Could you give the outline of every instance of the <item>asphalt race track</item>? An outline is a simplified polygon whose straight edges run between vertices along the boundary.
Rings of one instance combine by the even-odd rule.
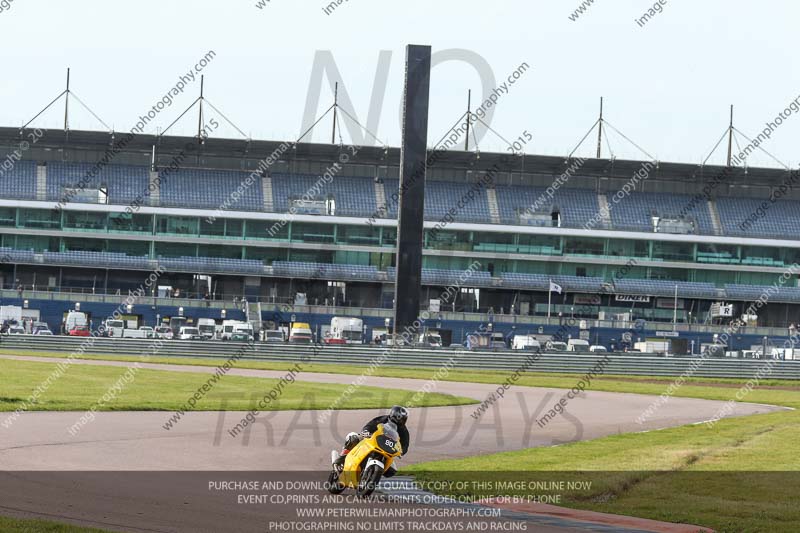
[[[245,413],[213,411],[187,413],[173,429],[164,429],[171,412],[101,412],[74,437],[66,431],[82,413],[62,412],[26,412],[8,429],[0,427],[0,462],[3,470],[126,470],[290,471],[326,469],[329,464],[330,449],[339,447],[348,431],[359,431],[364,423],[381,412],[373,409],[336,411],[325,424],[317,422],[321,411],[275,411],[260,415],[254,424],[234,438],[227,432],[242,420]],[[561,399],[566,390],[522,387],[513,387],[478,419],[473,418],[477,405],[412,409],[408,425],[412,440],[405,463],[463,457],[598,438],[609,435],[665,428],[706,421],[724,407],[725,402],[672,397],[640,426],[635,419],[655,401],[656,396],[588,391],[568,403],[565,412],[540,428],[536,421]],[[437,381],[434,391],[483,400],[498,388],[494,385]],[[363,385],[417,391],[427,384],[426,380],[368,377]],[[351,384],[359,376],[305,373],[298,378],[306,382]],[[766,405],[739,403],[729,416],[760,414],[783,409]],[[211,374],[213,368],[139,363],[142,368]],[[286,372],[234,369],[230,375],[280,378]],[[81,361],[72,364],[127,366],[125,362]],[[59,359],[22,357],[54,363]]]

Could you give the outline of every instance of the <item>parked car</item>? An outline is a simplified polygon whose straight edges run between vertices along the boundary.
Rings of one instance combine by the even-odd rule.
[[[608,351],[605,346],[599,345],[594,345],[590,346],[589,351],[593,353],[607,353]]]
[[[68,333],[69,336],[86,337],[90,337],[90,331],[88,326],[84,325],[82,326],[76,326],[69,330]]]
[[[33,333],[33,335],[42,336],[51,336],[54,334],[48,329],[44,328],[40,328]]]
[[[139,330],[145,333],[146,338],[153,338],[154,336],[154,331],[152,327],[146,326],[142,326],[138,328],[140,329]]]
[[[236,342],[249,342],[254,338],[246,332],[236,332],[230,335],[230,340]]]
[[[10,326],[8,333],[10,335],[24,335],[25,331],[23,327],[19,326]]]
[[[264,332],[264,341],[267,343],[284,343],[285,341],[284,335],[283,331],[277,330],[268,330]]]
[[[173,339],[174,334],[171,328],[167,326],[159,326],[154,329],[154,334],[156,338],[163,339]]]

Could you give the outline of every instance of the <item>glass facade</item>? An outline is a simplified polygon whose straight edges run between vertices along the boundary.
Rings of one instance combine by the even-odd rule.
[[[397,234],[396,229],[363,224],[348,225],[279,220],[209,219],[197,217],[94,212],[2,207],[0,211],[1,246],[24,250],[61,252],[72,251],[113,252],[142,257],[205,257],[260,260],[268,264],[274,261],[291,261],[371,265],[383,270],[393,265]],[[505,272],[611,278],[619,267],[604,262],[632,259],[656,264],[629,267],[625,274],[628,278],[707,282],[721,286],[727,283],[770,285],[774,280],[775,272],[753,272],[731,269],[730,265],[783,268],[800,261],[800,249],[736,245],[571,236],[534,235],[509,232],[459,231],[444,229],[437,232],[426,231],[424,237],[425,249],[431,252],[455,252],[460,255],[430,254],[424,257],[424,266],[428,268],[463,270],[477,257],[477,253],[493,254],[492,258],[482,258],[483,268],[497,276]],[[30,234],[22,234],[9,228],[28,230]],[[659,266],[663,262],[682,263],[677,265]],[[709,269],[696,269],[696,265],[713,266]],[[217,238],[214,244],[198,242]],[[52,234],[39,236],[43,229]]]

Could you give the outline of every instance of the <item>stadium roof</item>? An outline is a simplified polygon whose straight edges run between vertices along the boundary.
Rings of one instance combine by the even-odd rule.
[[[209,168],[255,169],[260,160],[275,152],[285,143],[278,141],[208,138],[200,145],[198,137],[164,136],[141,134],[129,139],[120,153],[114,157],[112,164],[149,164],[154,150],[160,162],[182,152],[190,143],[202,161],[201,166]],[[430,168],[477,172],[495,171],[539,175],[560,175],[575,162],[564,157],[477,152],[451,150],[437,153],[431,160]],[[113,144],[117,146],[130,134],[78,130],[44,129],[41,136],[21,158],[41,161],[73,161],[94,163],[100,161]],[[790,172],[783,169],[727,167],[722,166],[659,162],[656,168],[650,171],[650,176],[661,181],[691,182],[695,186],[700,182],[713,180],[723,176],[728,185],[770,186],[779,184]],[[627,179],[645,166],[646,160],[585,159],[576,175],[591,177],[622,178]],[[347,146],[311,143],[300,143],[294,146],[292,141],[285,141],[292,147],[280,158],[285,161],[302,161],[329,164],[336,160]],[[397,167],[400,160],[400,148],[367,146],[359,148],[357,156],[352,158],[351,164]],[[18,128],[0,127],[0,144],[6,153],[12,153],[27,138],[32,129],[23,131]],[[196,166],[187,161],[184,166]]]

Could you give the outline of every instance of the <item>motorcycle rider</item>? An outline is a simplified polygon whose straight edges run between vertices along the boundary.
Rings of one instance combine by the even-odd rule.
[[[409,442],[409,434],[406,424],[408,417],[408,410],[401,406],[396,405],[391,408],[388,414],[376,417],[365,424],[360,433],[351,432],[346,436],[344,447],[338,458],[333,461],[333,465],[339,467],[343,467],[346,456],[362,439],[371,437],[374,432],[378,430],[378,425],[392,422],[396,425],[400,439],[403,457],[408,452]],[[391,477],[396,473],[397,469],[393,464],[390,468],[384,475],[384,477]]]

